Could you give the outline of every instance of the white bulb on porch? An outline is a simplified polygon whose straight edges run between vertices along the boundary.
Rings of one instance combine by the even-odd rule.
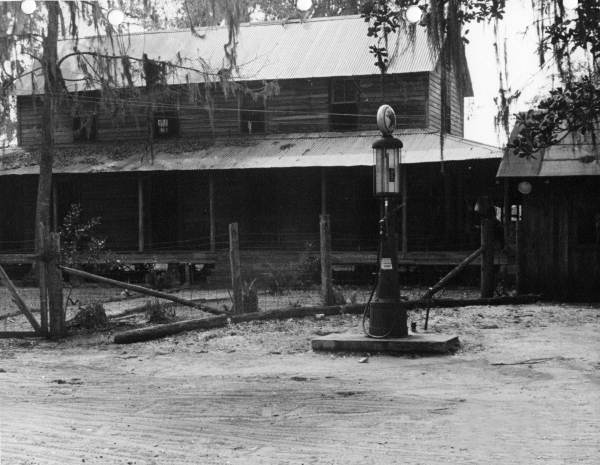
[[[422,12],[421,8],[417,5],[412,5],[407,8],[406,13],[406,17],[407,21],[411,24],[415,24],[419,22],[421,20]]]
[[[308,11],[312,6],[312,0],[297,0],[296,4],[296,8],[301,11]]]
[[[125,16],[122,10],[115,8],[116,9],[111,9],[108,13],[107,18],[109,22],[112,26],[116,27],[123,23]]]
[[[578,0],[563,0],[563,6],[567,9],[576,9],[578,6]]]
[[[32,14],[36,9],[37,7],[36,2],[33,0],[25,0],[21,2],[21,8],[22,12],[28,15]]]

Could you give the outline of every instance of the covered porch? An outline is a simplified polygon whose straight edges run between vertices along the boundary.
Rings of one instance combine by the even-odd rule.
[[[334,265],[354,265],[375,262],[378,236],[379,204],[372,194],[372,157],[370,145],[378,134],[369,132],[356,134],[306,134],[252,138],[241,141],[215,144],[203,149],[185,152],[162,151],[157,147],[152,159],[142,153],[116,157],[104,146],[91,162],[75,157],[58,157],[69,161],[56,166],[52,205],[54,229],[58,229],[71,204],[79,203],[86,218],[101,217],[96,234],[107,239],[107,247],[119,255],[124,262],[217,264],[219,252],[228,248],[228,223],[239,223],[241,249],[246,252],[289,261],[296,254],[319,250],[319,214],[326,213],[331,217]],[[439,149],[439,133],[420,133],[399,134],[403,142],[403,206],[397,217],[400,236],[399,263],[409,265],[453,265],[479,245],[478,221],[471,210],[478,196],[488,195],[501,204],[503,192],[493,183],[500,156],[499,149],[446,135],[443,155]],[[26,260],[32,251],[37,165],[6,167],[1,171],[0,184],[3,200],[12,197],[13,203],[3,202],[0,235],[0,260],[5,263]]]

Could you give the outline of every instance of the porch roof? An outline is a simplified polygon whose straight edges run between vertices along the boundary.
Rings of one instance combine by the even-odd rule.
[[[380,135],[375,131],[350,133],[312,133],[256,136],[215,141],[211,143],[199,142],[175,141],[154,145],[152,154],[145,143],[82,145],[56,148],[54,173],[94,173],[199,170],[224,170],[237,169],[370,166],[374,163],[371,145]],[[440,162],[442,158],[440,147],[440,135],[436,132],[404,132],[396,135],[404,144],[402,155],[403,163],[410,164]],[[458,161],[482,159],[499,159],[503,155],[500,148],[446,134],[444,138],[443,161]],[[35,174],[39,172],[37,151],[26,151],[22,149],[0,151],[0,175],[12,175]]]

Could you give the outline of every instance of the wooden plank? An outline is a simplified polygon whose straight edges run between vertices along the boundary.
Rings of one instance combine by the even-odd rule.
[[[243,298],[242,287],[241,268],[239,244],[239,238],[238,223],[231,223],[229,226],[229,239],[230,245],[229,252],[232,290],[233,296],[233,313],[243,313]]]
[[[33,331],[0,331],[0,339],[11,338],[18,338],[37,337],[41,336],[40,334]]]
[[[41,333],[41,328],[39,324],[25,303],[19,295],[16,288],[6,273],[3,267],[0,265],[0,282],[4,284],[7,288],[11,296],[13,301],[17,306],[21,312],[25,315],[28,320],[36,333]]]
[[[175,302],[185,306],[193,307],[206,312],[217,314],[224,314],[227,312],[207,307],[199,303],[166,293],[147,288],[142,286],[126,283],[97,275],[79,270],[63,266],[59,268],[67,273],[78,277],[108,284],[135,292]]]
[[[301,318],[320,314],[329,315],[352,314],[364,314],[364,304],[353,304],[355,305],[337,306],[295,307],[234,315],[228,317],[222,316],[187,320],[161,325],[126,331],[115,334],[114,342],[118,344],[132,343],[150,340],[172,335],[187,331],[198,330],[204,330],[223,327],[229,324],[241,323],[250,321],[297,318]],[[429,308],[449,308],[464,307],[472,305],[481,306],[520,304],[534,303],[540,297],[536,295],[512,297],[503,297],[488,299],[460,299],[418,300],[398,303],[400,307],[406,310]]]

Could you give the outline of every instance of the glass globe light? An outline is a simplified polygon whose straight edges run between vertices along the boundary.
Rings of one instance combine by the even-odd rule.
[[[411,24],[415,24],[419,22],[420,21],[422,16],[422,12],[421,8],[417,5],[412,5],[407,8],[406,13],[406,17],[407,21]]]
[[[28,15],[32,14],[36,9],[37,7],[35,0],[25,0],[21,2],[21,8],[22,12]]]
[[[110,24],[115,27],[119,26],[124,21],[125,17],[125,16],[122,10],[115,8],[116,9],[111,9],[108,13],[107,18]]]
[[[312,6],[312,0],[297,0],[296,4],[296,8],[301,11],[308,11]]]

